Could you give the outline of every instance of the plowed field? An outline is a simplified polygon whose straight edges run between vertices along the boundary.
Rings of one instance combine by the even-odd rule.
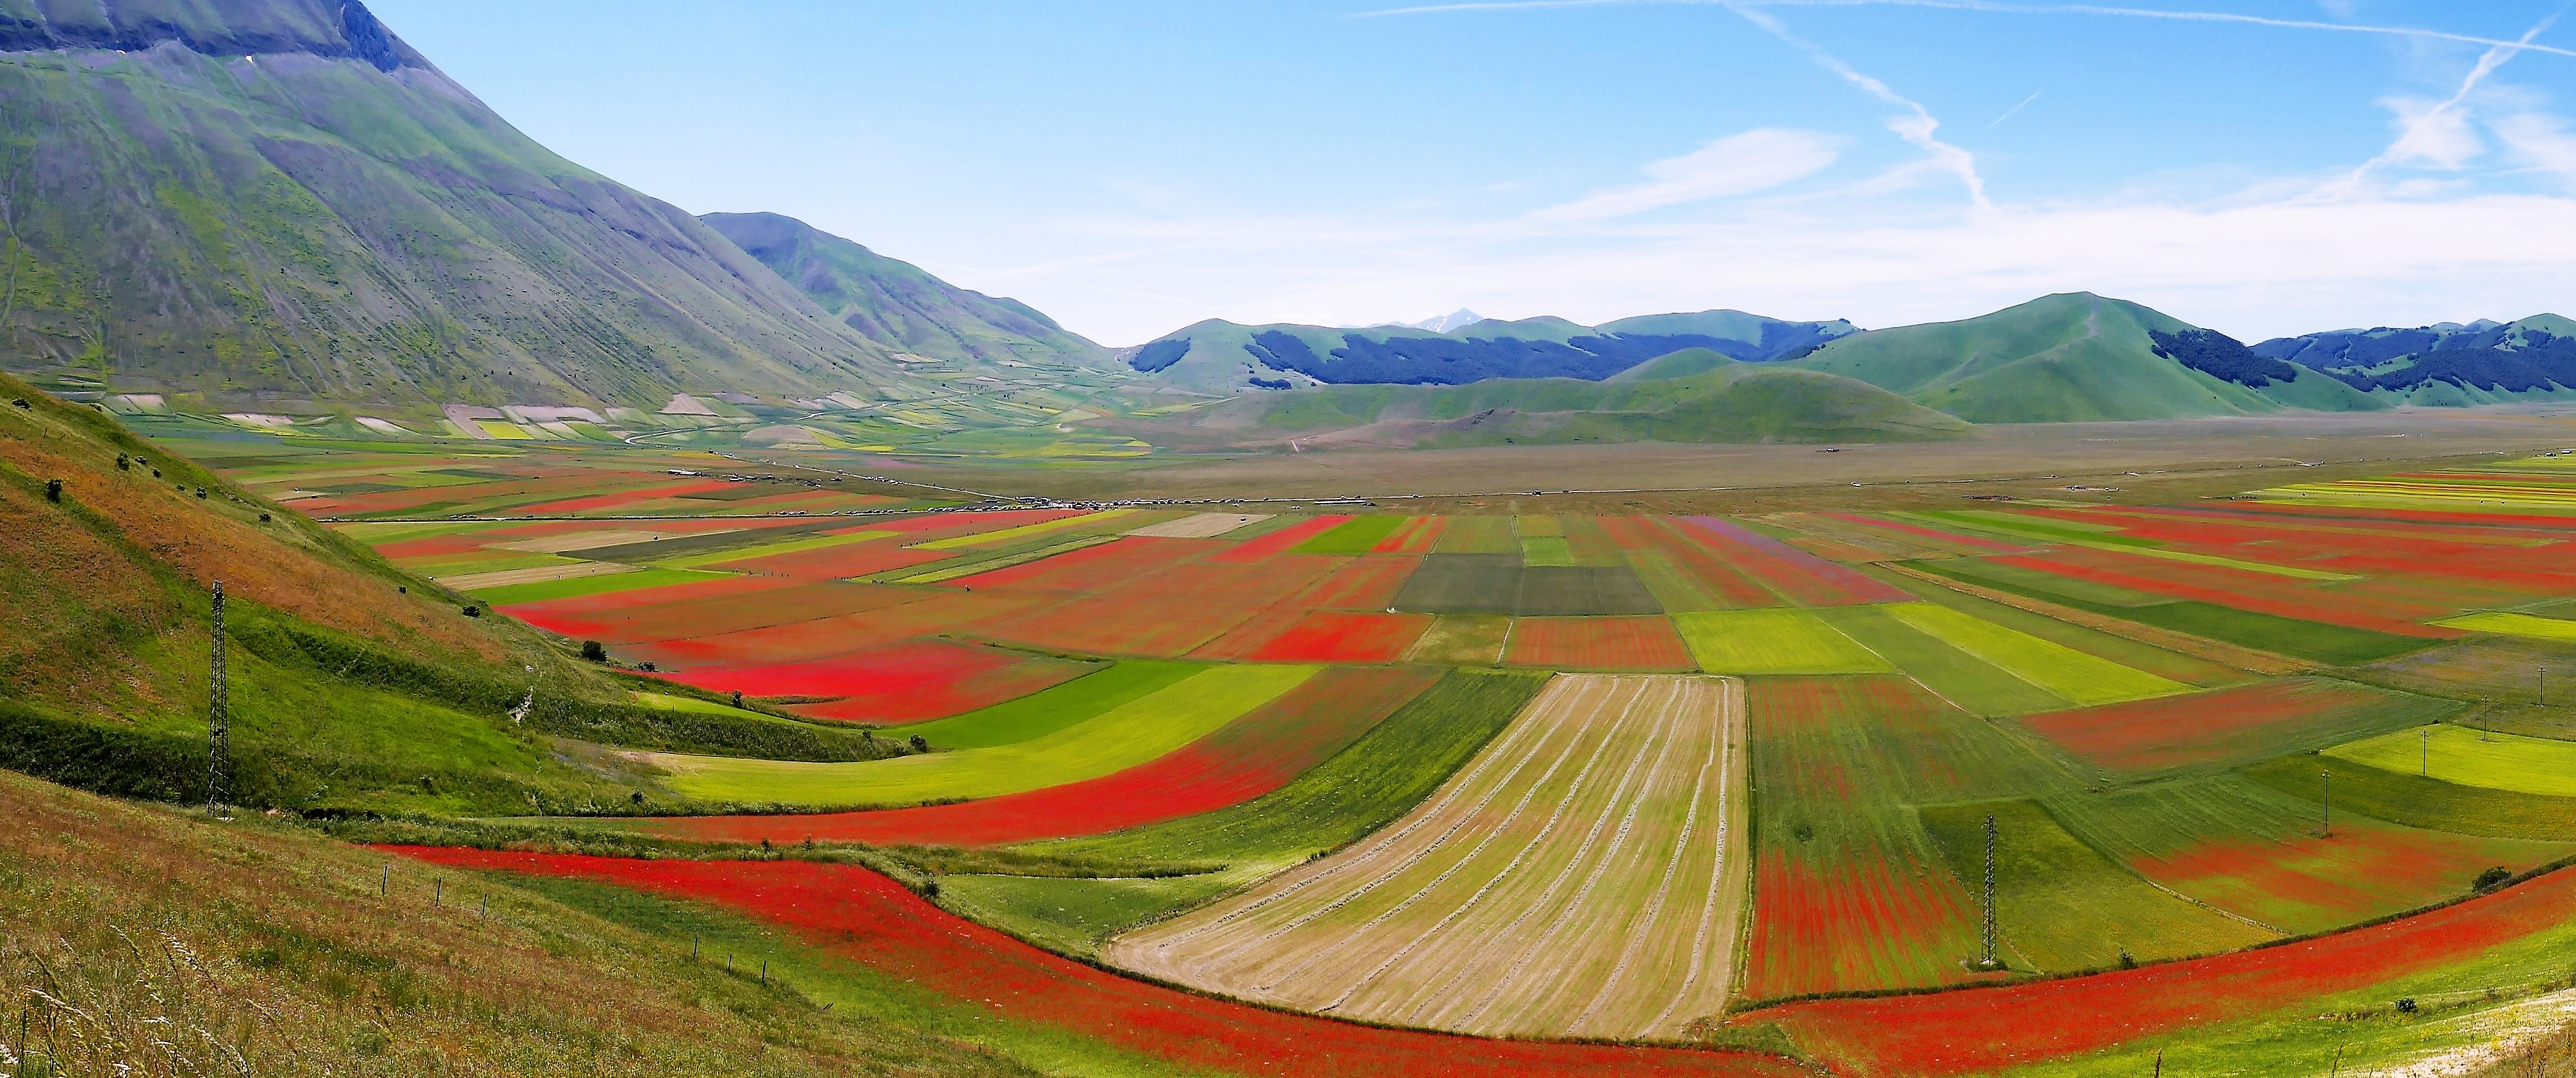
[[[1681,677],[1561,676],[1491,745],[1420,808],[1352,849],[1276,876],[1231,899],[1116,940],[1105,956],[1114,965],[1245,999],[1368,1020],[1486,1034],[1624,1037],[1669,1036],[1722,1006],[1733,978],[1732,951],[1745,888],[1741,686],[1729,680]]]

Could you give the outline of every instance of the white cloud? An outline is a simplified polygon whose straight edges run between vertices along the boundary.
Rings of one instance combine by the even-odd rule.
[[[2512,157],[2528,168],[2555,175],[2562,181],[2576,184],[2576,134],[2570,134],[2558,117],[2529,111],[2491,123],[2491,129],[2506,146]]]
[[[2486,146],[2472,128],[2469,115],[2453,101],[2437,101],[2407,97],[2388,97],[2378,103],[2392,112],[2393,140],[2373,164],[2421,166],[2450,171],[2460,170],[2486,151]]]
[[[1792,318],[1848,317],[1870,327],[1969,317],[2050,292],[2088,290],[2138,301],[2248,340],[2348,325],[2414,324],[2576,309],[2564,282],[2576,278],[2576,197],[2384,190],[2326,202],[2310,199],[2296,189],[2217,206],[2131,199],[2082,204],[2002,205],[1989,212],[1861,191],[1829,199],[1753,198],[1682,222],[1647,225],[1616,220],[1535,228],[1511,221],[1442,221],[1396,216],[1091,220],[1063,225],[1060,246],[1116,251],[1085,262],[976,274],[1110,344],[1136,343],[1200,317],[1353,325],[1462,303],[1496,318],[1556,314],[1589,324],[1639,313],[1732,307]]]
[[[1646,182],[1596,191],[1577,200],[1535,211],[1528,218],[1534,221],[1598,221],[1624,217],[1657,209],[1738,196],[1768,190],[1821,171],[1836,162],[1842,139],[1816,132],[1765,128],[1717,139],[1695,152],[1645,164]]]

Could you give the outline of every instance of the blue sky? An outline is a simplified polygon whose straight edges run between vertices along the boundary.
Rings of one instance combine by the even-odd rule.
[[[383,20],[521,128],[573,160],[687,209],[786,212],[973,288],[1023,299],[1107,345],[1131,345],[1201,318],[1350,324],[1420,318],[1466,305],[1492,317],[1559,315],[1582,321],[1713,306],[1880,326],[1969,316],[2052,291],[2089,290],[2136,300],[2244,338],[2343,327],[2576,312],[2576,19],[2551,22],[2567,1],[2232,0],[2119,7],[1948,0],[1477,4],[1387,14],[1388,2],[1061,3],[581,0],[371,0]]]

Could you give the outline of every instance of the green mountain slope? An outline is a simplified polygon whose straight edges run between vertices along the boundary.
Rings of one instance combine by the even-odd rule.
[[[1007,366],[1070,364],[1105,365],[1110,351],[1057,325],[1052,319],[1025,304],[956,287],[908,263],[877,254],[866,247],[782,215],[714,213],[700,219],[796,287],[828,313],[867,339],[908,355]]]
[[[1685,443],[1783,442],[1800,443],[1904,441],[1950,438],[1969,432],[1970,424],[1852,379],[1778,366],[1737,363],[1703,349],[1673,354],[1643,365],[1681,375],[1606,383],[1567,379],[1497,379],[1459,386],[1328,386],[1247,397],[1182,419],[1200,434],[1220,433],[1243,445],[1297,439],[1303,444],[1389,445],[1434,448],[1486,445],[1654,441]]]
[[[2220,378],[2161,353],[2153,335],[2196,332],[2190,325],[2140,305],[2084,292],[2049,296],[1978,318],[1865,332],[1835,340],[1791,365],[1852,378],[1896,392],[1918,403],[1979,424],[2157,419],[2273,412],[2288,408],[2365,411],[2386,405],[2314,370],[2291,367],[2292,379],[2256,386]]]
[[[851,330],[696,218],[566,161],[523,135],[383,28],[361,5],[330,0],[203,0],[103,3],[1,2],[0,113],[0,365],[65,384],[103,383],[113,391],[202,393],[217,402],[621,404],[660,407],[677,390],[794,394],[900,387],[906,380],[884,347]]]

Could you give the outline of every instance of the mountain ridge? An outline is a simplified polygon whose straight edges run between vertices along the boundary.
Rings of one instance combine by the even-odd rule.
[[[1729,310],[1638,316],[1590,327],[1551,315],[1513,321],[1485,319],[1444,332],[1401,326],[1338,328],[1293,324],[1244,325],[1220,319],[1203,320],[1119,354],[1128,365],[1169,385],[1198,390],[1281,389],[1328,384],[1466,384],[1495,378],[1570,377],[1594,381],[1610,378],[1656,357],[1689,348],[1707,348],[1736,360],[1769,361],[1857,330],[1846,322],[1791,322]]]
[[[861,335],[889,348],[929,357],[1009,365],[1030,365],[1029,361],[1106,364],[1110,351],[1062,326],[1026,303],[954,286],[912,264],[877,253],[866,246],[778,213],[707,213],[698,218],[794,286],[824,310]]]

